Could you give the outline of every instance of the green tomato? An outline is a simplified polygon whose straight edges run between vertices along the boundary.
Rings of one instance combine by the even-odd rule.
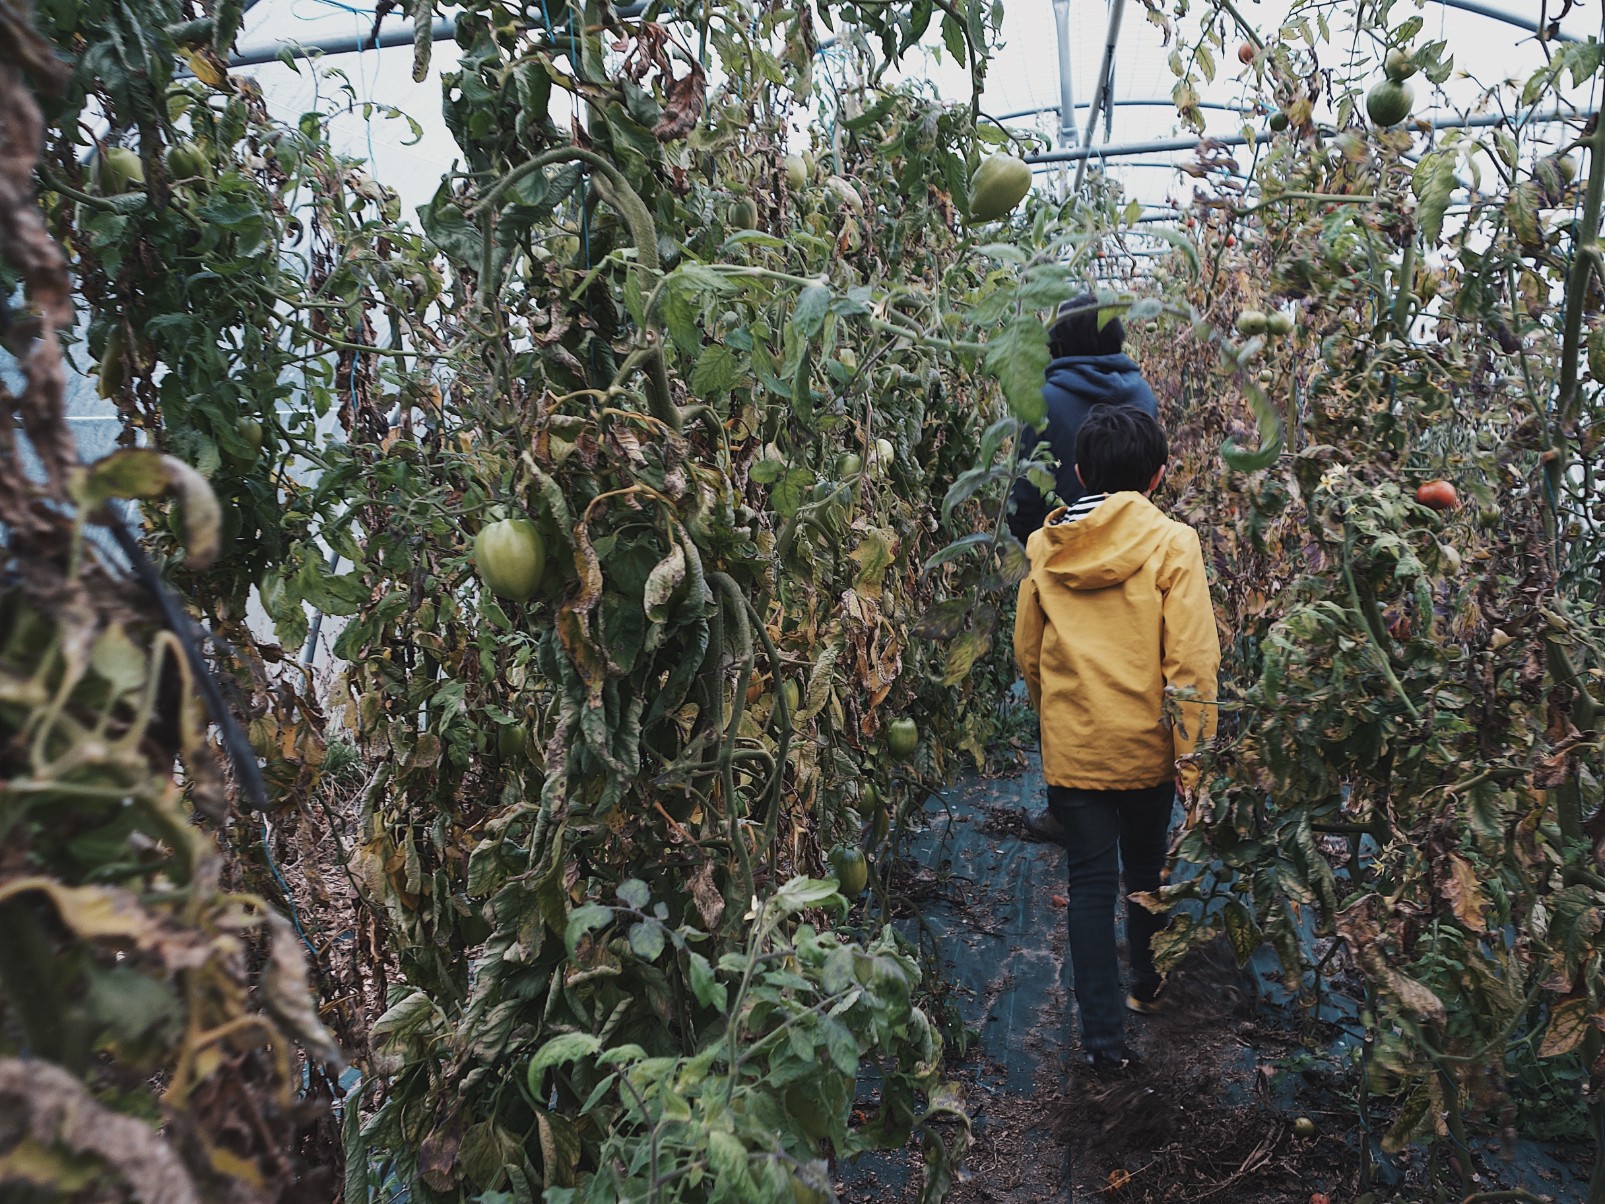
[[[502,759],[511,759],[519,755],[524,751],[527,741],[527,731],[521,723],[498,725],[497,736],[497,750]]]
[[[168,174],[175,181],[211,179],[213,174],[212,165],[205,153],[195,142],[181,141],[173,145],[166,153],[165,163]]]
[[[132,150],[121,147],[109,147],[98,159],[95,169],[95,181],[101,193],[107,195],[115,195],[143,189],[145,182],[144,166],[139,154]]]
[[[1384,72],[1387,79],[1394,82],[1401,82],[1415,74],[1418,68],[1412,56],[1396,48],[1389,51],[1384,60]]]
[[[1235,325],[1238,332],[1244,335],[1252,335],[1264,333],[1267,327],[1267,315],[1262,311],[1255,309],[1245,309],[1239,313]]]
[[[1407,83],[1386,78],[1374,86],[1366,96],[1366,111],[1375,126],[1386,128],[1404,121],[1410,114],[1413,101],[1413,91]]]
[[[913,756],[919,745],[919,731],[916,721],[911,718],[904,717],[893,720],[887,727],[887,745],[892,754],[899,759],[908,759]]]
[[[806,163],[802,156],[793,154],[785,156],[784,163],[784,172],[788,187],[793,192],[801,191],[806,185],[810,173]]]
[[[1279,337],[1283,337],[1292,333],[1294,326],[1292,315],[1283,310],[1275,310],[1267,315],[1265,329],[1268,334]]]
[[[855,846],[838,845],[829,852],[829,861],[843,895],[850,899],[858,897],[867,885],[868,875],[868,863],[862,850]]]
[[[262,423],[256,418],[248,416],[241,416],[235,423],[235,431],[250,448],[253,454],[259,452],[263,446],[264,430]]]
[[[862,459],[857,453],[849,452],[844,454],[838,459],[837,470],[838,476],[845,479],[859,475],[862,471],[863,465]]]
[[[545,544],[534,523],[527,519],[502,519],[485,525],[474,539],[473,558],[480,579],[493,593],[513,601],[528,601],[539,590],[545,567]]]

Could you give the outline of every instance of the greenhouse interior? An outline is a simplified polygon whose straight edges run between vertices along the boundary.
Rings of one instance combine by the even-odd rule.
[[[0,0],[0,499],[0,1199],[19,1204],[529,1204],[1022,1201],[1253,1204],[1605,1203],[1605,726],[1605,9],[1598,0],[460,0]]]

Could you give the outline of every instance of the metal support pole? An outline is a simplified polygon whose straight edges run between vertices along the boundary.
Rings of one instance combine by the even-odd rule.
[[[1204,141],[1196,137],[1190,137],[1103,146],[1091,148],[1084,144],[1079,147],[1063,151],[1051,151],[1025,157],[1028,164],[1048,164],[1078,161],[1084,162],[1089,157],[1126,158],[1137,155],[1190,150],[1197,148]],[[1435,129],[1486,128],[1506,124],[1510,118],[1499,114],[1486,114],[1468,118],[1454,118],[1436,121]],[[1546,113],[1529,115],[1521,121],[1523,125],[1582,120],[1582,114],[1557,109]],[[1252,139],[1241,134],[1209,136],[1209,145],[1219,147],[1235,147],[1248,145]]]
[[[1057,30],[1058,42],[1059,90],[1060,91],[1058,145],[1060,149],[1067,149],[1076,143],[1077,135],[1072,80],[1072,63],[1070,49],[1069,0],[1052,0]]]
[[[1076,156],[1078,167],[1072,193],[1078,195],[1083,185],[1089,148],[1101,107],[1111,102],[1108,93],[1125,0],[1110,0],[1109,21],[1102,58],[1087,123],[1082,132],[1080,151]],[[1075,152],[1055,152],[1067,156]],[[1060,161],[1056,159],[1039,161]]]
[[[413,45],[415,31],[410,23],[396,24],[383,30],[375,38],[372,34],[346,35],[305,42],[289,40],[239,51],[230,57],[229,66],[233,68],[260,65],[276,61],[287,52],[292,59],[303,59],[315,54],[342,55],[401,45]],[[437,43],[455,38],[455,17],[434,20],[431,29],[432,40]],[[615,15],[628,20],[640,16],[648,7],[646,0],[636,0],[614,7]]]
[[[1536,15],[1516,14],[1477,0],[1438,0],[1446,7],[1457,9],[1483,16],[1536,33],[1541,33]],[[1577,42],[1582,40],[1570,33],[1558,32],[1553,40],[1563,42]]]

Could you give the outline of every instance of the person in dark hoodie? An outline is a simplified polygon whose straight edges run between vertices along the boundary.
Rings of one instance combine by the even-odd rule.
[[[1049,334],[1051,359],[1042,390],[1048,413],[1042,432],[1027,427],[1020,436],[1018,457],[1028,459],[1040,443],[1047,442],[1056,462],[1054,491],[1060,504],[1071,506],[1086,492],[1075,471],[1075,445],[1084,420],[1097,406],[1130,404],[1157,421],[1158,401],[1134,362],[1123,353],[1124,329],[1118,317],[1098,326],[1098,297],[1087,291],[1062,303]],[[1023,474],[1012,489],[1009,529],[1022,545],[1041,527],[1050,509],[1046,498]],[[1050,809],[1024,815],[1024,825],[1029,835],[1041,841],[1064,844],[1065,831]]]
[[[1089,291],[1062,303],[1056,320],[1049,333],[1050,362],[1042,392],[1047,405],[1047,420],[1041,432],[1028,428],[1021,435],[1018,455],[1028,459],[1040,442],[1048,443],[1055,461],[1055,490],[1060,504],[1072,505],[1084,492],[1074,470],[1076,440],[1082,423],[1094,407],[1111,404],[1131,404],[1157,420],[1158,401],[1134,362],[1123,353],[1124,329],[1118,317],[1098,326],[1098,298]],[[1013,488],[1009,529],[1022,544],[1042,525],[1050,507],[1038,488],[1022,475]]]

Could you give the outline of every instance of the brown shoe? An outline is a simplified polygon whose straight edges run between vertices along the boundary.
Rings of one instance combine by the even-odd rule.
[[[1161,994],[1163,983],[1159,981],[1150,983],[1134,983],[1126,1001],[1126,1006],[1131,1012],[1142,1015],[1154,1015],[1163,1011],[1165,1007]]]

